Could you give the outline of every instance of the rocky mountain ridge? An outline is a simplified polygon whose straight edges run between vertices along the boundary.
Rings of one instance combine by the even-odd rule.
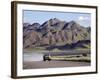
[[[90,37],[91,39],[90,32],[91,34],[91,29],[90,27],[86,27],[82,26],[76,22],[75,21],[65,22],[67,21],[62,21],[56,18],[52,18],[54,19],[51,19],[47,21],[46,20],[43,24],[35,23],[31,24],[27,23],[23,23],[23,47],[26,48],[32,48],[39,47],[43,46],[41,47],[46,47],[47,50],[47,47],[56,46],[60,46],[76,44],[80,41],[86,42],[84,41],[89,41],[90,44]],[[89,43],[88,45],[90,45]]]

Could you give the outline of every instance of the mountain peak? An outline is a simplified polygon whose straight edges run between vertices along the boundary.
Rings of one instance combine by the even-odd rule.
[[[23,26],[26,27],[30,25],[29,23],[23,23]]]
[[[68,23],[74,25],[75,24],[80,25],[75,21],[73,20]]]
[[[80,24],[79,24],[75,21],[71,21],[68,23],[68,27],[72,29],[80,28]]]
[[[57,18],[53,18],[48,21],[52,22],[59,22],[61,21]]]
[[[61,21],[57,18],[52,18],[55,20]]]
[[[38,23],[33,23],[32,26],[40,26],[40,24]]]

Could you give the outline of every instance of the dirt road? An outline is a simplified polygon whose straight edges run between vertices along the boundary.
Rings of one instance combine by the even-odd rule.
[[[63,67],[72,67],[85,66],[90,66],[91,65],[90,62],[80,62],[66,61],[32,61],[28,62],[23,62],[23,66],[24,64],[23,69],[32,69],[45,68],[50,68]]]

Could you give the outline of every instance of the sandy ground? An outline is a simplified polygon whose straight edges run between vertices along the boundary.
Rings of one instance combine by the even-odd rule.
[[[91,65],[90,62],[80,62],[66,61],[31,61],[27,62],[23,62],[23,69],[32,69],[45,68],[50,68],[63,67],[73,67],[86,66],[90,66]]]

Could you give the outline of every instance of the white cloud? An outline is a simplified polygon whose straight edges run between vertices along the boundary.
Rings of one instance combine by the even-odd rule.
[[[78,18],[79,21],[88,20],[89,18],[88,17],[80,16]]]

